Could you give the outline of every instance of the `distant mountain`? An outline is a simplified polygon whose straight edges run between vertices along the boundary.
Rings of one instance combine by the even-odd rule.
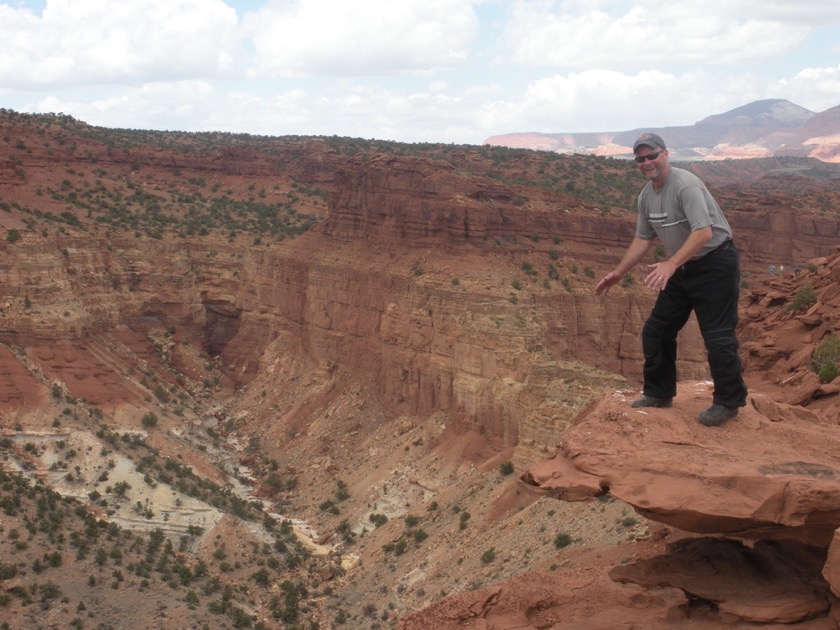
[[[613,132],[573,133],[515,133],[491,136],[484,144],[567,153],[579,153],[630,157],[635,138],[644,131],[655,131],[663,137],[668,145],[672,158],[684,160],[769,157],[784,156],[813,157],[826,162],[840,162],[840,105],[818,114],[784,99],[767,99],[753,102],[721,114],[712,115],[692,125],[641,129]]]

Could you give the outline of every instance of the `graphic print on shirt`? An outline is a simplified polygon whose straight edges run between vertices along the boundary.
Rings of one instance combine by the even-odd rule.
[[[669,222],[667,221],[668,217],[668,212],[662,213],[651,213],[648,218],[651,225],[654,229],[671,228],[687,221],[685,218]]]

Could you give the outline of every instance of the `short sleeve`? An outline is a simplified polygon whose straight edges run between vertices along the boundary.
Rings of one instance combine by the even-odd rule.
[[[644,209],[643,202],[643,194],[640,194],[637,201],[637,219],[635,236],[640,239],[645,240],[652,240],[656,237],[656,233],[650,224],[647,218],[647,214]]]
[[[697,186],[687,186],[680,191],[680,202],[691,229],[693,231],[713,225],[711,214],[711,210],[708,206],[706,196],[703,189]]]

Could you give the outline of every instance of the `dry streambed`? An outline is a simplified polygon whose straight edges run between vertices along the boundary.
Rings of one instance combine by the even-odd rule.
[[[73,497],[86,504],[98,517],[133,531],[149,531],[158,529],[170,536],[191,535],[197,537],[209,534],[226,513],[205,501],[178,490],[174,485],[154,478],[144,464],[142,451],[136,456],[114,448],[107,438],[84,430],[59,432],[18,432],[7,436],[16,446],[7,453],[2,466],[40,480],[63,496]],[[315,555],[327,555],[333,548],[315,542],[319,536],[305,521],[272,512],[270,504],[253,497],[248,483],[249,471],[238,462],[235,453],[238,444],[234,441],[226,445],[204,446],[203,450],[224,473],[226,478],[225,491],[252,505],[260,504],[263,512],[278,521],[289,520],[299,540]],[[242,520],[254,536],[267,542],[273,541],[273,535],[263,527],[260,521]],[[130,432],[119,436],[122,443],[143,442],[148,436],[143,432]],[[196,439],[180,435],[179,439]]]

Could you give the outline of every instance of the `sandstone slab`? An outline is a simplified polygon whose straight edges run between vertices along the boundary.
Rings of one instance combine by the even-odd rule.
[[[733,540],[710,538],[690,538],[673,544],[668,553],[613,568],[609,575],[618,581],[651,587],[672,586],[685,592],[690,598],[709,602],[725,618],[767,623],[794,623],[825,615],[832,606],[828,584],[818,576],[825,559],[825,550],[790,541],[776,542],[761,541],[751,548]]]
[[[752,395],[746,408],[734,419],[720,427],[708,428],[696,421],[697,414],[710,402],[712,385],[705,383],[685,384],[671,409],[631,409],[628,396],[620,392],[602,399],[565,433],[555,458],[527,471],[524,480],[560,498],[577,498],[586,487],[593,497],[608,492],[632,505],[641,515],[686,531],[762,540],[792,540],[828,548],[840,523],[840,460],[835,449],[840,432],[838,423],[801,407],[789,406],[759,395]]]

